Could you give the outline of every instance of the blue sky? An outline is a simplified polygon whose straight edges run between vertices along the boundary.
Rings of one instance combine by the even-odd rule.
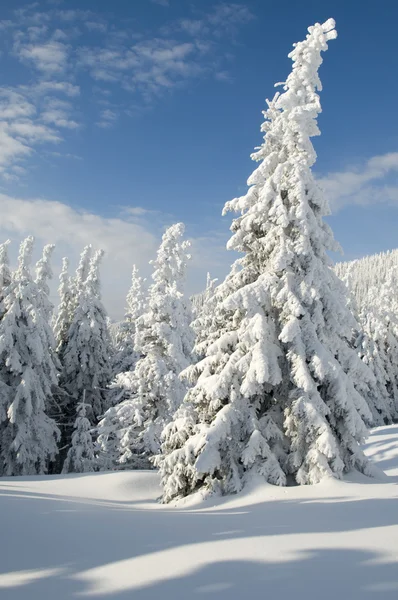
[[[61,254],[69,254],[73,262],[85,242],[103,246],[108,256],[104,265],[104,296],[110,313],[117,318],[121,314],[131,266],[135,261],[146,275],[164,226],[183,220],[193,244],[189,291],[201,290],[207,269],[221,278],[233,259],[224,249],[231,217],[221,218],[223,203],[246,190],[246,181],[253,168],[249,155],[261,141],[260,127],[265,98],[273,96],[275,82],[284,80],[292,68],[287,55],[293,43],[305,37],[307,25],[335,17],[339,37],[329,45],[320,73],[324,88],[321,97],[323,112],[319,120],[322,136],[313,140],[318,154],[316,172],[330,199],[334,215],[329,219],[348,259],[397,246],[398,204],[398,159],[396,37],[397,3],[393,0],[379,2],[290,0],[280,3],[257,0],[238,2],[163,0],[87,0],[41,1],[33,4],[10,0],[0,3],[0,233],[17,241],[30,232],[41,242],[54,241],[57,245],[55,272],[59,270]]]

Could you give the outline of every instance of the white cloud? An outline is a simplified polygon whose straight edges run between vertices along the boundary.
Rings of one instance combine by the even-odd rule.
[[[347,205],[368,205],[381,203],[398,204],[398,152],[372,157],[363,164],[338,172],[333,172],[317,179],[324,191],[329,201],[332,211],[335,212]]]
[[[57,41],[50,41],[44,44],[30,44],[17,48],[17,52],[20,58],[31,62],[38,70],[47,74],[56,74],[61,73],[67,68],[68,48],[64,43]]]
[[[48,141],[55,142],[59,142],[60,138],[55,133],[52,129],[44,125],[33,123],[28,121],[26,122],[13,122],[8,127],[8,131],[16,136],[31,142],[43,142]]]
[[[23,199],[0,194],[0,212],[2,216],[0,228],[0,241],[9,238],[14,241],[12,259],[15,265],[18,243],[30,233],[36,237],[36,260],[45,243],[55,243],[54,268],[55,278],[59,274],[62,256],[68,256],[74,269],[76,268],[79,255],[84,245],[90,243],[97,248],[103,248],[106,252],[102,271],[103,297],[109,314],[116,319],[123,315],[125,298],[129,286],[132,266],[136,264],[144,276],[149,277],[151,272],[149,261],[155,256],[165,224],[169,225],[173,222],[168,215],[157,214],[155,219],[153,212],[137,207],[125,207],[117,217],[105,217],[73,208],[61,202],[42,199]],[[189,267],[189,278],[188,293],[197,293],[204,288],[208,269],[215,276],[223,277],[234,257],[225,250],[225,235],[215,232],[208,236],[194,238],[192,242],[192,261]],[[53,302],[57,301],[56,294],[57,280],[52,285]]]
[[[62,142],[61,129],[76,129],[80,125],[70,117],[73,112],[73,107],[71,103],[54,96],[48,95],[49,91],[75,96],[79,88],[67,82],[53,82],[45,81],[29,86],[21,86],[18,91],[6,88],[0,88],[0,176],[7,181],[15,180],[26,174],[26,170],[18,164],[32,155],[37,144],[54,143]]]
[[[35,106],[30,102],[21,94],[6,88],[0,88],[0,120],[10,120],[18,118],[28,118],[35,114],[36,110]]]
[[[108,128],[112,126],[116,121],[118,117],[119,116],[117,112],[108,108],[102,111],[101,112],[100,117],[100,121],[97,122],[97,125],[102,128]]]
[[[32,93],[40,95],[45,95],[53,92],[58,93],[62,93],[69,97],[75,97],[80,95],[80,87],[69,82],[65,81],[39,81],[38,83],[30,87],[29,90]]]
[[[230,32],[234,30],[240,25],[245,24],[252,20],[254,17],[250,10],[245,5],[236,3],[221,3],[216,5],[213,12],[208,17],[208,21],[217,28],[217,31],[223,30],[227,30]]]
[[[148,227],[125,218],[108,218],[74,209],[60,202],[37,199],[22,199],[0,194],[0,210],[2,215],[0,235],[3,239],[10,237],[18,242],[26,235],[33,234],[37,240],[38,248],[49,242],[56,243],[57,250],[54,260],[54,270],[58,275],[62,256],[67,254],[73,264],[77,264],[78,257],[84,245],[91,242],[95,248],[103,248],[106,253],[103,269],[104,300],[111,315],[117,318],[123,314],[124,302],[129,283],[132,265],[136,264],[147,276],[149,272],[148,261],[155,256],[158,238]]]
[[[43,122],[54,125],[60,128],[75,129],[79,127],[79,124],[74,120],[69,117],[74,107],[67,101],[56,98],[51,98],[47,100],[45,108],[40,117]]]
[[[101,12],[77,9],[59,8],[48,0],[44,11],[39,3],[26,4],[12,13],[12,19],[0,22],[5,49],[30,69],[30,84],[23,81],[0,89],[0,119],[14,126],[2,126],[0,143],[1,173],[3,178],[14,178],[18,175],[12,168],[28,157],[35,157],[36,144],[62,142],[68,135],[68,129],[73,130],[83,125],[85,118],[105,129],[110,127],[122,113],[130,117],[150,108],[163,94],[184,86],[194,79],[214,77],[220,81],[229,81],[230,77],[223,67],[227,59],[215,38],[225,34],[230,40],[238,27],[249,21],[252,15],[244,4],[226,3],[217,4],[207,12],[188,5],[186,18],[169,21],[168,25],[137,33],[135,22],[123,22],[118,25],[113,16],[110,24]],[[94,100],[103,109],[99,117],[88,111],[85,116],[80,109],[80,96],[84,107]],[[99,84],[94,85],[80,74],[84,70]],[[166,6],[170,3],[166,0],[154,0]],[[75,83],[79,76],[83,87]],[[69,104],[62,100],[61,96],[69,98]],[[119,92],[119,99],[113,95]],[[96,34],[88,35],[87,30]]]
[[[107,30],[107,25],[104,23],[96,21],[88,21],[84,23],[86,27],[89,31],[94,32],[105,33]]]
[[[6,168],[14,161],[22,158],[31,153],[31,149],[27,144],[11,135],[7,130],[7,125],[3,123],[0,123],[0,174],[5,175],[8,180]]]

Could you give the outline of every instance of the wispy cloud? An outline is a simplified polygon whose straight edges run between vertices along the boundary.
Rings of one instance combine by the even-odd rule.
[[[348,205],[369,205],[382,203],[398,205],[398,153],[396,152],[372,157],[363,163],[339,172],[333,172],[317,179],[326,194],[333,213]]]
[[[102,111],[101,110],[100,119],[97,123],[98,126],[102,128],[108,128],[112,126],[117,119],[119,114],[115,111],[110,109],[106,109]]]
[[[50,123],[60,128],[75,129],[79,127],[79,124],[74,120],[69,117],[74,108],[70,102],[56,98],[48,98],[45,104],[45,108],[42,113],[40,118],[46,123]]]
[[[58,143],[66,138],[69,130],[77,129],[86,120],[104,129],[115,126],[119,118],[132,116],[155,105],[159,98],[187,85],[192,81],[211,77],[221,82],[232,80],[226,68],[228,59],[219,42],[222,35],[232,46],[239,29],[254,18],[245,4],[226,2],[216,4],[207,11],[187,4],[185,17],[178,20],[170,19],[171,11],[163,11],[165,23],[151,30],[136,31],[134,22],[116,22],[114,15],[82,9],[69,9],[66,3],[49,0],[46,4],[33,2],[13,11],[11,19],[0,21],[1,40],[6,59],[20,61],[29,71],[29,85],[24,81],[0,88],[0,120],[4,121],[0,129],[0,176],[14,179],[24,172],[21,164],[26,158],[34,155],[38,145]],[[94,103],[98,110],[83,113],[79,106]],[[157,3],[168,7],[169,0],[152,0]],[[21,168],[12,170],[15,165]]]
[[[35,68],[47,75],[51,75],[61,73],[65,71],[67,65],[68,47],[63,43],[55,41],[51,41],[44,44],[29,44],[16,49],[16,51],[21,59],[31,62]]]

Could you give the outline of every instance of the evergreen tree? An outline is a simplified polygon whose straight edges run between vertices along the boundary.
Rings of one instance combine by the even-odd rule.
[[[10,244],[10,240],[8,240],[0,245],[0,321],[5,313],[4,301],[3,303],[4,298],[7,293],[7,289],[11,282],[12,278],[9,265],[8,250],[8,245]],[[0,398],[6,397],[9,391],[7,384],[0,379]],[[0,400],[0,423],[6,418],[5,409],[5,402],[2,407]]]
[[[135,337],[136,349],[141,356],[133,371],[120,374],[116,380],[116,384],[125,389],[130,397],[116,406],[109,409],[98,427],[98,444],[102,468],[112,465],[140,468],[150,467],[149,458],[159,452],[161,432],[182,401],[186,388],[179,378],[179,373],[190,364],[193,336],[190,327],[190,310],[184,297],[183,291],[189,243],[181,240],[184,233],[184,227],[181,222],[169,228],[164,235],[154,264],[153,283],[149,290],[149,298],[147,312],[137,320]]]
[[[77,405],[77,414],[74,426],[71,443],[63,466],[62,473],[81,473],[94,471],[95,458],[94,455],[94,446],[91,431],[92,428],[89,420],[86,416],[86,406],[83,396],[83,401]]]
[[[49,463],[56,456],[59,432],[54,421],[46,413],[47,407],[51,403],[53,386],[57,384],[57,371],[51,345],[52,333],[43,308],[48,306],[44,288],[32,280],[29,267],[33,245],[33,238],[29,237],[21,244],[18,262],[18,267],[10,284],[7,288],[3,302],[5,312],[0,324],[0,379],[3,384],[0,389],[0,445],[1,451],[0,472],[5,475],[25,475],[42,474],[47,472]]]
[[[63,352],[67,344],[68,336],[70,327],[73,317],[74,299],[71,288],[71,279],[69,275],[69,262],[68,258],[64,257],[62,263],[62,269],[59,278],[60,284],[58,289],[60,301],[59,303],[57,316],[54,322],[54,332],[56,343],[57,352],[60,359],[62,360]]]
[[[6,292],[6,288],[10,285],[11,281],[11,273],[9,265],[8,250],[8,245],[10,244],[10,240],[8,240],[0,245],[0,319],[2,314],[2,310],[1,304],[4,298]]]
[[[76,274],[71,283],[72,294],[75,299],[75,307],[77,306],[79,297],[84,289],[85,283],[87,279],[89,274],[92,257],[93,250],[91,244],[85,246],[81,254],[79,264],[77,269]]]
[[[118,326],[115,333],[115,352],[113,360],[113,376],[115,377],[119,374],[125,372],[132,371],[139,357],[135,349],[135,334],[136,322],[141,315],[145,312],[146,304],[146,300],[143,285],[143,280],[139,275],[138,268],[134,265],[132,272],[132,277],[131,286],[127,295],[126,302],[126,312],[123,321]]]
[[[51,257],[55,248],[55,244],[47,244],[43,249],[43,253],[41,258],[36,265],[36,276],[35,280],[39,293],[39,307],[43,312],[43,317],[49,322],[54,308],[49,298],[50,292],[48,282],[53,276],[51,264]]]
[[[337,37],[332,19],[310,27],[306,40],[295,45],[291,55],[293,70],[284,84],[284,92],[275,96],[265,112],[264,142],[252,158],[261,163],[249,179],[247,194],[228,203],[223,211],[241,212],[231,226],[233,234],[227,247],[244,253],[215,295],[219,304],[209,329],[205,358],[186,372],[192,383],[183,407],[165,431],[162,457],[158,458],[164,489],[164,502],[200,490],[204,493],[219,491],[226,493],[238,491],[251,474],[261,474],[267,481],[284,485],[288,475],[301,484],[317,483],[325,476],[338,477],[353,468],[370,474],[370,467],[359,446],[368,432],[363,419],[371,418],[367,404],[354,385],[363,366],[351,342],[354,320],[348,309],[345,287],[332,270],[327,251],[336,249],[332,232],[322,218],[328,213],[328,206],[310,171],[316,157],[310,138],[319,134],[316,118],[321,109],[317,90],[321,89],[318,72],[328,41]]]
[[[109,405],[109,394],[107,389],[111,376],[111,346],[106,313],[101,300],[99,273],[99,266],[103,256],[103,251],[99,250],[93,255],[90,262],[88,274],[85,280],[80,277],[81,287],[77,301],[77,305],[69,331],[66,345],[63,355],[63,366],[61,384],[63,388],[69,396],[70,400],[66,417],[69,424],[74,417],[77,403],[85,390],[87,415],[90,421],[94,425],[99,416],[105,412]]]
[[[210,328],[214,318],[214,311],[216,310],[217,300],[215,296],[217,279],[212,279],[209,272],[207,275],[206,287],[201,296],[201,302],[196,304],[195,319],[192,324],[192,328],[195,334],[195,354],[202,359],[205,354],[209,342],[208,338],[209,328]]]

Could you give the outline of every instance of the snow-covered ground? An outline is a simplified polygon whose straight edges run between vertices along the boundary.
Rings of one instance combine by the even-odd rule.
[[[28,478],[0,479],[0,486],[0,598],[6,600],[61,600],[80,597],[97,598],[158,600],[227,599],[257,598],[337,600],[398,599],[398,425],[374,429],[365,450],[388,475],[374,482],[355,474],[342,481],[327,480],[315,486],[280,488],[258,483],[240,495],[199,504],[191,501],[178,507],[162,506],[156,502],[159,492],[157,475],[152,472],[132,472]]]

